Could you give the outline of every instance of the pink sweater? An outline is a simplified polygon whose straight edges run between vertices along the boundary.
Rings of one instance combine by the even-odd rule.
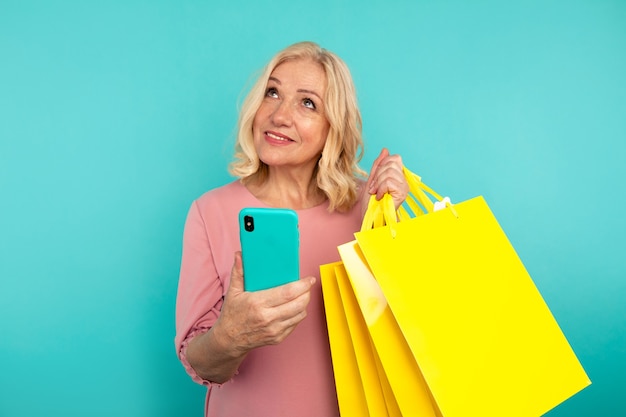
[[[237,181],[205,193],[191,205],[185,227],[181,268],[176,310],[176,332],[175,343],[180,359],[193,380],[208,386],[205,416],[251,417],[307,416],[322,417],[339,415],[326,327],[319,275],[319,265],[339,260],[337,245],[353,240],[362,220],[360,202],[348,213],[327,212],[328,202],[312,208],[298,211],[301,248],[301,275],[317,277],[306,319],[279,345],[263,347],[250,352],[232,379],[220,385],[203,380],[195,373],[185,357],[187,343],[194,335],[207,331],[215,322],[220,313],[222,298],[228,288],[235,251],[240,250],[238,223],[238,212],[245,207],[268,207],[253,196],[243,185]]]

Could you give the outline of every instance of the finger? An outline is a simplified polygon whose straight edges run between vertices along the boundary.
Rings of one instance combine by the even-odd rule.
[[[381,176],[383,172],[390,170],[397,172],[399,175],[403,175],[402,170],[403,172],[403,162],[401,156],[397,154],[392,155],[388,154],[383,160],[381,160],[377,168],[377,176]]]
[[[310,295],[307,293],[285,304],[275,308],[276,317],[273,321],[276,324],[281,327],[286,327],[293,326],[302,321],[307,316],[307,308],[310,302]]]
[[[406,198],[409,192],[409,186],[404,174],[402,160],[398,155],[392,155],[385,160],[378,168],[378,174],[374,180],[370,193],[375,194],[378,201],[387,193],[392,196],[396,210]]]
[[[310,276],[308,277],[304,277],[297,281],[286,284],[273,288],[258,292],[263,294],[266,301],[264,305],[268,307],[276,307],[284,305],[304,295],[308,295],[312,287],[316,281],[314,277]]]
[[[284,327],[280,333],[274,337],[274,341],[276,344],[281,342],[294,331],[298,324],[304,320],[307,316],[306,311],[304,311],[297,316],[295,316],[288,322],[284,322]]]
[[[375,177],[375,183],[378,185],[385,181],[390,179],[402,182],[404,179],[403,166],[401,157],[398,155],[391,155],[386,158],[379,166],[377,170],[377,174]]]
[[[235,252],[234,263],[231,272],[230,283],[228,292],[232,291],[236,293],[244,292],[244,282],[242,262],[242,256],[241,251]]]
[[[376,190],[376,197],[378,201],[385,195],[383,194],[389,193],[396,201],[396,198],[400,198],[404,199],[408,192],[408,185],[403,178],[388,177],[379,184]]]
[[[245,340],[245,345],[251,348],[271,344],[275,344],[283,340],[307,315],[307,307],[310,301],[310,292],[306,292],[297,297],[279,305],[271,307],[264,305],[260,305],[263,301],[259,298],[265,298],[264,293],[268,295],[272,292],[267,290],[243,294],[249,298],[255,297],[256,301],[251,304],[244,310],[248,312],[248,318],[239,329],[240,340]]]
[[[403,171],[403,166],[401,157],[398,155],[388,155],[387,157],[380,161],[375,174],[370,177],[369,190],[370,194],[375,194],[379,195],[388,190],[381,188],[384,183],[391,180],[400,183],[405,182]]]

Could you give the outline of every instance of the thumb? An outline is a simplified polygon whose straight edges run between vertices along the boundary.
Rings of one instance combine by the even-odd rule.
[[[378,168],[383,159],[389,156],[389,150],[386,148],[382,148],[381,152],[380,153],[373,163],[370,171],[367,183],[367,188],[370,189],[376,176]]]
[[[377,169],[380,164],[384,158],[386,158],[390,154],[388,149],[386,148],[382,148],[381,151],[373,163],[370,172],[370,177],[374,175],[375,175]]]
[[[242,261],[242,256],[241,251],[235,251],[234,263],[231,272],[230,282],[229,287],[229,292],[233,291],[236,293],[240,293],[244,291],[244,283]]]

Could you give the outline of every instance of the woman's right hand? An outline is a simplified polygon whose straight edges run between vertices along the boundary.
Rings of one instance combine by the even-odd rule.
[[[209,331],[198,335],[191,340],[186,351],[186,356],[190,364],[201,378],[217,383],[224,383],[232,377],[245,357],[252,349],[263,346],[277,344],[284,340],[307,315],[306,309],[310,300],[310,290],[315,282],[315,277],[306,277],[294,282],[270,289],[253,292],[244,292],[241,252],[236,252],[229,288],[227,291],[219,318]]]
[[[224,302],[220,316],[213,328],[215,335],[238,352],[244,355],[251,350],[258,347],[277,344],[284,340],[307,315],[307,307],[310,300],[310,290],[315,282],[315,277],[306,277],[288,284],[266,290],[251,292],[244,291],[244,282],[241,252],[235,252],[235,259],[231,274],[230,286],[225,296]]]

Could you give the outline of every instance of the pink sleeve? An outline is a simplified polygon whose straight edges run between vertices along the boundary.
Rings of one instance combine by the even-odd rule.
[[[186,370],[195,382],[206,386],[212,383],[201,378],[190,365],[185,356],[187,345],[192,338],[209,330],[218,318],[223,300],[223,283],[218,274],[214,263],[213,254],[208,238],[204,220],[199,210],[198,203],[194,202],[189,211],[184,229],[183,246],[181,266],[176,304],[176,330],[175,343],[178,356]]]

